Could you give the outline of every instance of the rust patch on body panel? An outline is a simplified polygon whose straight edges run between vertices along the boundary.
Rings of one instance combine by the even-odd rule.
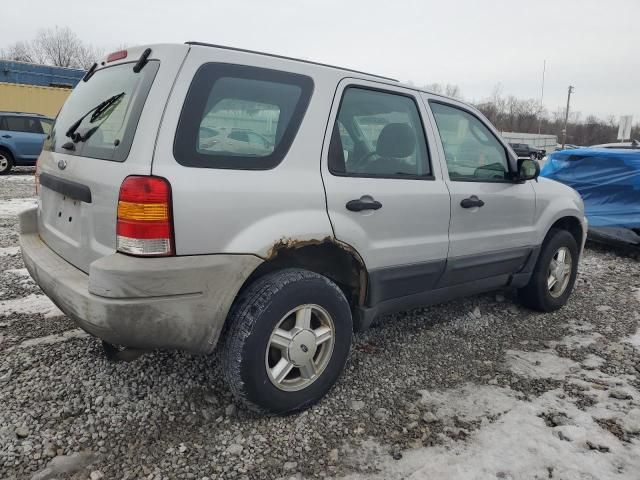
[[[319,239],[299,239],[287,237],[283,237],[270,248],[265,259],[267,265],[289,264],[303,267],[324,275],[347,288],[353,301],[359,305],[363,305],[366,297],[368,278],[367,272],[364,262],[356,250],[349,245],[339,241],[330,236]],[[341,256],[338,252],[343,252]]]

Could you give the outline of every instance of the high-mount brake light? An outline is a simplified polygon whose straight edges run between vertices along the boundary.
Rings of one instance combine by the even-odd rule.
[[[123,59],[127,57],[127,50],[122,50],[111,53],[107,57],[107,63]]]
[[[162,177],[144,176],[128,176],[123,182],[120,189],[117,214],[117,251],[124,253],[141,256],[168,256],[175,254],[171,202],[171,190],[169,182]]]

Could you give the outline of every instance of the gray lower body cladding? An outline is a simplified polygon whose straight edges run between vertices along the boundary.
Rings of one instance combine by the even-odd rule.
[[[142,349],[166,348],[186,350],[195,353],[209,353],[214,349],[232,303],[244,282],[263,260],[253,255],[213,255],[155,258],[137,258],[116,253],[102,258],[92,263],[88,275],[67,262],[50,249],[42,240],[37,231],[37,209],[30,209],[20,215],[20,243],[25,265],[36,282],[58,307],[84,330],[110,343]]]

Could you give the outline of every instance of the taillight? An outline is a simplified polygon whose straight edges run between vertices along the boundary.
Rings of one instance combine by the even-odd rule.
[[[171,206],[171,190],[170,185],[166,179],[160,177],[144,176],[128,176],[123,182],[120,189],[117,216],[117,250],[124,253],[143,256],[166,256],[175,254]]]

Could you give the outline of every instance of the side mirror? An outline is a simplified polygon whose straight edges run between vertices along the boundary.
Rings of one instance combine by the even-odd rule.
[[[517,164],[518,166],[518,180],[521,181],[532,180],[536,180],[540,174],[540,167],[538,162],[534,160],[528,159],[519,159]]]

